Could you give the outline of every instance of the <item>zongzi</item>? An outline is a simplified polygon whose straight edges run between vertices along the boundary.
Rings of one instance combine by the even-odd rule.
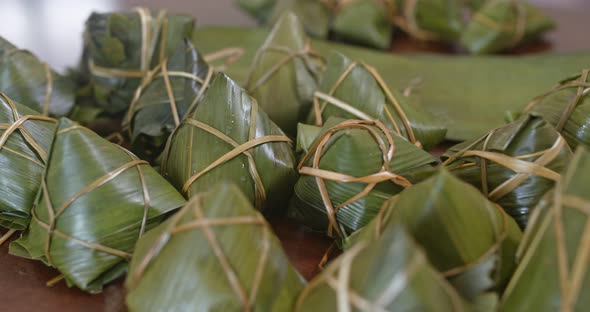
[[[143,233],[163,220],[166,215],[184,204],[184,198],[145,161],[138,159],[128,151],[100,137],[91,131],[63,117],[58,124],[36,202],[32,210],[32,221],[23,236],[9,245],[11,254],[42,261],[60,271],[69,285],[74,285],[90,293],[100,292],[104,284],[124,275],[136,241]]]
[[[461,181],[443,169],[437,174],[426,180],[409,188],[397,196],[385,202],[378,216],[368,225],[348,238],[344,245],[349,249],[354,249],[355,245],[363,242],[384,239],[383,233],[393,226],[401,223],[424,250],[431,264],[444,275],[465,299],[473,300],[482,293],[492,290],[501,291],[508,281],[515,267],[514,256],[522,234],[517,225],[501,208],[486,199],[473,187]]]
[[[292,135],[296,133],[297,123],[305,117],[311,107],[313,93],[317,87],[321,67],[324,60],[312,50],[309,42],[304,33],[297,17],[292,13],[286,13],[277,22],[264,43],[256,53],[247,82],[245,83],[246,89],[258,102],[261,107],[280,128],[288,134]]]
[[[571,152],[564,139],[548,122],[539,117],[524,115],[515,122],[493,130],[480,138],[472,142],[465,142],[450,148],[443,157],[444,161],[443,166],[463,180],[479,188],[486,197],[499,205],[524,229],[530,212],[544,195],[560,177],[560,173],[567,165],[571,156]]]
[[[141,238],[133,256],[127,281],[127,305],[131,311],[291,311],[297,296],[303,287],[304,281],[290,264],[271,228],[236,186],[229,184],[218,184],[192,197],[188,204],[170,219]]]
[[[378,212],[380,207],[385,200],[411,185],[415,181],[412,177],[422,171],[430,170],[436,161],[431,155],[402,138],[393,134],[380,121],[344,120],[333,117],[327,121],[307,153],[297,166],[300,176],[295,186],[295,192],[288,211],[289,216],[315,230],[324,231],[331,237],[341,237],[366,225]]]
[[[345,41],[357,43],[381,49],[388,49],[391,45],[391,40],[393,31],[385,5],[379,1],[367,0],[343,0],[335,2],[330,6],[334,16],[333,17],[331,28],[335,36]]]
[[[438,41],[453,42],[458,39],[463,27],[463,0],[386,0],[387,7],[390,12],[388,14],[392,15],[394,24],[403,30],[413,38],[424,41]]]
[[[236,184],[260,211],[268,212],[270,208],[280,209],[285,206],[292,191],[292,187],[296,179],[295,160],[290,139],[276,126],[259,106],[256,101],[226,75],[221,73],[216,75],[199,104],[181,123],[171,135],[164,151],[161,166],[161,173],[167,178],[188,198],[195,194],[208,189],[213,184],[224,181]]]

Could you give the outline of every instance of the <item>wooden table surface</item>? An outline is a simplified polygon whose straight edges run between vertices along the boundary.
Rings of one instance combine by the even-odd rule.
[[[8,242],[0,246],[0,311],[43,311],[47,312],[58,311],[62,312],[79,311],[91,312],[98,311],[114,312],[126,310],[124,304],[124,290],[121,279],[106,287],[102,293],[97,295],[88,295],[75,288],[68,288],[63,281],[52,287],[47,287],[45,283],[60,274],[53,269],[46,267],[42,263],[19,258],[8,255]],[[276,218],[269,221],[282,242],[287,255],[298,270],[308,279],[312,278],[318,271],[317,265],[330,244],[330,240],[284,218]],[[567,11],[553,9],[546,12],[557,21],[558,29],[547,36],[544,41],[533,43],[510,52],[512,54],[533,53],[543,51],[561,51],[590,50],[590,43],[585,33],[590,24],[584,10],[575,11],[571,8]],[[417,43],[406,37],[397,37],[392,48],[392,52],[423,52],[454,53],[453,49],[442,45]]]

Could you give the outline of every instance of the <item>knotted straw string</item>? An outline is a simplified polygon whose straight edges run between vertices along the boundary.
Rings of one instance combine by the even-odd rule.
[[[244,311],[252,311],[254,307],[264,271],[270,256],[270,230],[268,225],[259,214],[230,217],[206,218],[202,208],[203,202],[203,195],[199,194],[194,196],[188,204],[184,207],[172,218],[164,232],[157,238],[152,246],[141,260],[136,270],[132,273],[131,277],[130,290],[135,289],[148,268],[168,243],[173,235],[183,232],[201,230],[207,240],[209,245],[218,261],[230,286],[240,301]],[[261,241],[262,245],[261,255],[257,264],[249,295],[247,290],[240,281],[237,274],[223,249],[212,228],[213,227],[233,226],[234,225],[249,225],[261,227],[262,235]],[[180,224],[182,217],[188,216],[192,212],[194,220]]]
[[[368,195],[376,185],[382,182],[390,181],[405,188],[410,186],[411,184],[407,179],[390,171],[390,164],[393,159],[395,148],[393,137],[387,128],[380,121],[348,120],[336,125],[317,138],[314,143],[298,165],[298,170],[301,175],[314,176],[324,205],[326,210],[329,222],[328,231],[328,236],[333,237],[334,230],[340,238],[343,236],[336,218],[336,214],[339,209],[352,203]],[[320,169],[319,164],[325,148],[330,140],[337,132],[350,129],[358,129],[367,131],[375,141],[382,153],[383,163],[379,171],[373,174],[361,177],[356,177],[336,172]],[[331,201],[324,179],[326,180],[345,183],[366,183],[367,185],[362,191],[335,207]],[[305,164],[312,158],[311,168]],[[385,136],[385,140],[379,135],[379,131]]]
[[[271,52],[283,54],[287,55],[272,66],[254,82],[251,81],[252,77],[251,74],[245,85],[248,86],[247,90],[250,94],[254,92],[267,81],[284,66],[298,58],[299,58],[310,68],[312,67],[308,58],[311,57],[324,63],[326,63],[321,55],[312,50],[310,42],[307,41],[303,49],[298,51],[294,51],[288,47],[280,46],[270,46],[261,48],[256,54],[254,59],[253,64],[259,64],[261,57],[266,53]]]
[[[367,64],[363,63],[352,62],[338,78],[327,94],[320,91],[314,92],[313,107],[317,126],[323,125],[322,115],[328,104],[331,104],[353,115],[358,119],[370,121],[376,119],[359,110],[352,105],[341,100],[333,96],[344,81],[352,72],[357,67],[367,70],[375,80],[384,93],[387,100],[393,107],[400,119],[407,134],[409,141],[414,144],[421,147],[421,143],[416,138],[411,124],[399,102],[393,94],[381,76],[375,68]],[[386,103],[384,108],[387,118],[394,128],[393,130],[400,136],[404,136]],[[322,101],[320,104],[320,98]]]
[[[526,34],[527,18],[527,14],[525,4],[524,4],[518,0],[514,0],[510,2],[510,3],[515,12],[516,19],[514,23],[506,24],[499,23],[490,17],[480,12],[473,15],[472,19],[477,22],[486,26],[487,27],[500,32],[510,33],[514,34],[509,47],[514,47],[520,43]]]
[[[497,201],[505,196],[514,190],[527,180],[532,175],[536,175],[550,180],[556,182],[560,179],[560,174],[552,170],[545,167],[555,159],[566,145],[566,141],[560,135],[551,147],[545,150],[530,154],[524,155],[510,156],[502,153],[487,151],[489,141],[497,130],[497,128],[450,157],[441,164],[442,168],[448,166],[458,159],[462,159],[468,162],[454,168],[450,168],[451,171],[475,165],[477,164],[464,158],[477,157],[480,159],[480,167],[481,187],[484,195],[493,201]],[[490,161],[517,173],[499,185],[492,191],[488,193],[488,184],[487,165],[486,161]],[[482,150],[470,150],[483,141]],[[538,157],[533,161],[528,161],[524,159]]]
[[[409,286],[413,278],[426,263],[424,256],[414,251],[406,267],[392,276],[388,286],[378,296],[373,296],[373,300],[365,298],[352,288],[350,278],[355,258],[363,254],[369,245],[367,242],[359,242],[341,256],[336,259],[322,274],[311,281],[304,289],[297,299],[295,310],[301,310],[301,306],[312,290],[319,287],[324,283],[334,291],[336,296],[337,308],[339,312],[356,310],[363,311],[371,311],[382,312],[391,311],[387,308],[392,305],[404,289]],[[436,281],[449,296],[455,311],[463,311],[461,301],[454,290],[436,274]]]
[[[147,221],[147,214],[150,204],[150,198],[143,171],[140,166],[143,165],[149,166],[148,162],[138,159],[129,152],[121,148],[129,157],[131,161],[113,170],[94,180],[62,203],[57,210],[54,207],[47,187],[46,176],[44,176],[41,182],[41,190],[48,213],[49,223],[45,223],[37,214],[35,209],[32,210],[32,219],[41,227],[47,231],[47,235],[44,247],[44,252],[47,262],[53,266],[53,261],[50,253],[52,238],[54,235],[64,239],[97,251],[102,252],[126,259],[130,259],[131,255],[130,253],[96,243],[82,240],[56,229],[56,223],[58,218],[77,200],[101,186],[113,181],[121,174],[133,168],[137,169],[141,186],[144,204],[143,215],[139,232],[139,236],[143,235]],[[55,140],[59,136],[76,130],[81,131],[91,131],[86,128],[79,125],[75,125],[60,130],[57,132]]]
[[[559,84],[544,94],[536,98],[531,102],[527,106],[524,110],[524,112],[529,112],[540,102],[547,97],[551,95],[567,89],[574,88],[576,89],[576,94],[566,106],[556,126],[558,132],[562,131],[574,110],[581,102],[583,96],[590,92],[590,83],[587,82],[590,71],[589,69],[584,69],[581,74],[579,79],[562,83]]]

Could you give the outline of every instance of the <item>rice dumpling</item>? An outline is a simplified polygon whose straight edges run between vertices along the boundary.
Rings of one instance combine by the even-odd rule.
[[[254,204],[257,209],[266,213],[272,208],[284,207],[292,192],[292,187],[296,179],[295,160],[290,139],[275,125],[252,97],[225,74],[219,73],[215,77],[196,109],[189,114],[171,135],[162,156],[161,173],[188,198],[199,192],[207,190],[214,184],[220,182],[232,182],[238,186]]]
[[[463,28],[463,0],[386,0],[389,14],[393,16],[394,24],[412,37],[422,41],[436,41],[453,42],[458,39]]]
[[[463,180],[479,188],[486,197],[499,205],[524,229],[530,212],[544,195],[560,177],[560,173],[567,165],[571,157],[571,152],[564,139],[549,123],[542,118],[529,115],[525,115],[514,122],[491,131],[475,141],[462,143],[451,148],[443,156],[444,161],[443,165],[451,172]]]
[[[271,228],[257,211],[253,209],[249,199],[234,184],[217,184],[207,191],[193,196],[185,207],[166,222],[149,232],[140,239],[134,253],[126,282],[127,294],[127,305],[131,311],[291,311],[297,296],[304,286],[304,281],[290,264]]]
[[[349,249],[353,249],[357,243],[383,239],[383,233],[396,224],[402,224],[424,250],[431,264],[443,274],[465,299],[473,300],[482,293],[493,290],[501,291],[508,281],[515,267],[514,256],[522,234],[516,223],[498,206],[484,198],[479,191],[443,170],[423,182],[415,185],[385,202],[378,216],[368,225],[347,239],[345,246]]]
[[[590,247],[590,200],[588,189],[590,182],[590,154],[581,146],[576,152],[562,179],[558,181],[548,200],[549,204],[536,208],[546,210],[525,233],[525,237],[530,239],[527,243],[528,247],[502,298],[500,311],[586,311],[590,305],[590,273],[588,269],[588,259]],[[533,229],[535,233],[528,232]]]
[[[422,171],[431,170],[436,161],[431,155],[402,138],[393,134],[380,121],[352,120],[344,120],[333,117],[327,121],[307,153],[301,160],[298,166],[300,176],[295,186],[295,192],[287,214],[292,218],[315,230],[326,232],[331,237],[343,237],[367,224],[378,212],[380,207],[384,201],[416,182],[413,176]]]
[[[18,48],[4,38],[0,37],[0,90],[14,101],[26,106],[44,116],[63,116],[68,114],[74,105],[74,90],[75,86],[74,82],[67,77],[56,72],[29,51]]]
[[[524,110],[525,113],[529,113],[541,116],[554,126],[566,140],[570,147],[573,149],[580,145],[590,148],[590,98],[590,78],[589,76],[590,70],[584,69],[581,74],[563,80],[549,91],[534,99]]]
[[[164,61],[185,38],[191,38],[194,25],[194,17],[186,15],[169,15],[163,10],[153,16],[149,10],[144,8],[136,8],[134,12],[93,13],[88,19],[84,36],[85,44],[81,66],[93,90],[93,94],[97,104],[111,114],[121,113],[127,109],[137,88],[140,84],[143,77]]]
[[[60,271],[69,285],[74,285],[90,293],[100,292],[104,284],[124,275],[136,241],[146,231],[161,222],[166,215],[185,204],[184,198],[145,161],[138,159],[128,151],[100,137],[91,131],[63,117],[59,122],[35,204],[32,210],[32,220],[26,232],[10,245],[10,254],[42,261]]]
[[[276,23],[263,45],[256,53],[247,82],[245,83],[246,89],[258,102],[260,106],[280,128],[288,134],[295,135],[297,123],[305,117],[311,107],[313,93],[316,89],[323,60],[311,48],[309,40],[305,35],[297,17],[292,13],[286,13]]]
[[[56,126],[57,120],[41,115],[29,108],[13,101],[4,94],[0,93],[0,225],[7,228],[21,230],[25,229],[30,220],[30,212],[39,188],[48,157]]]
[[[308,119],[308,123],[321,126],[324,120],[331,116],[368,120],[378,119],[392,131],[419,146],[423,146],[428,149],[441,142],[445,137],[446,129],[427,113],[409,105],[407,98],[395,90],[390,90],[376,69],[364,63],[356,62],[337,52],[332,52],[328,59],[326,70],[320,82],[318,90],[314,92],[313,107]]]
[[[333,2],[330,6],[334,16],[333,17],[331,28],[335,36],[345,41],[352,42],[380,49],[388,49],[391,45],[391,41],[393,29],[387,15],[386,5],[380,1],[366,0],[360,0],[344,1],[324,1],[328,3]]]
[[[539,9],[525,1],[513,0],[489,0],[473,15],[461,36],[461,45],[473,54],[484,54],[497,52],[512,48],[522,43],[531,41],[538,38],[540,35],[554,27],[554,22]]]
[[[185,40],[184,44],[179,45],[173,54],[167,59],[157,66],[144,77],[133,98],[123,124],[129,130],[132,146],[132,150],[144,159],[157,157],[161,152],[168,136],[180,123],[189,109],[194,108],[210,83],[213,76],[213,68],[208,65],[200,54],[190,41]]]
[[[382,235],[382,239],[371,242],[365,241],[357,244],[330,263],[322,273],[311,281],[298,298],[295,311],[422,311],[451,312],[470,311],[469,307],[446,280],[431,266],[421,248],[415,244],[410,235],[400,225],[391,225]]]

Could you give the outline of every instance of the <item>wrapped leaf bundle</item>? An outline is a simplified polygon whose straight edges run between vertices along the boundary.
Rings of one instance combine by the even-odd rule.
[[[203,57],[189,41],[185,39],[185,44],[179,45],[171,56],[148,73],[143,79],[135,93],[123,124],[129,131],[133,148],[142,158],[146,157],[153,158],[161,153],[166,140],[171,132],[176,128],[189,110],[195,107],[207,88],[213,76],[213,69],[205,61]]]
[[[513,0],[490,0],[481,7],[472,17],[461,37],[461,43],[470,53],[481,54],[492,53],[515,47],[519,44],[533,40],[554,27],[553,21],[549,18],[539,9],[530,4],[525,1]]]
[[[316,88],[321,65],[323,61],[320,56],[313,52],[297,18],[293,13],[287,13],[280,18],[262,46],[257,52],[247,81],[245,84],[248,91],[257,100],[261,107],[282,130],[291,135],[295,134],[298,121],[304,119],[311,106],[313,94]]]
[[[557,182],[555,189],[548,198],[548,204],[536,210],[544,209],[543,215],[527,228],[524,239],[528,247],[516,271],[505,292],[501,302],[501,311],[586,311],[590,303],[590,273],[588,269],[588,258],[590,247],[590,200],[588,192],[588,186],[590,182],[590,154],[583,148],[579,148],[561,181]]]
[[[255,205],[258,210],[268,212],[267,208],[276,207],[284,207],[292,191],[292,187],[296,179],[295,160],[291,145],[291,141],[270,119],[259,107],[256,101],[225,74],[217,74],[195,110],[190,113],[170,136],[162,157],[161,172],[188,198],[197,193],[207,190],[216,183],[226,181],[235,183]]]
[[[74,83],[68,78],[55,72],[45,63],[40,60],[30,52],[26,50],[19,49],[0,36],[0,90],[13,100],[26,106],[45,116],[62,116],[68,114],[74,105]]]
[[[393,29],[387,15],[387,11],[385,5],[379,1],[367,0],[341,0],[339,1],[326,1],[333,12],[333,18],[331,28],[336,36],[345,40],[381,49],[388,49],[391,45],[391,41]]]
[[[325,120],[332,116],[368,120],[378,119],[389,129],[413,143],[428,149],[441,142],[445,136],[447,129],[437,123],[432,116],[409,105],[406,97],[394,90],[390,90],[376,69],[364,63],[355,62],[337,52],[333,52],[328,59],[326,70],[321,80],[318,90],[314,92],[313,107],[307,122],[321,126]]]
[[[469,311],[468,306],[448,283],[428,262],[423,252],[400,225],[392,225],[382,235],[382,239],[372,242],[360,242],[329,264],[323,272],[309,283],[298,298],[295,311],[447,311],[451,312]]]
[[[380,121],[348,120],[344,121],[332,117],[325,124],[320,133],[298,166],[300,177],[295,186],[295,192],[289,208],[289,216],[315,230],[324,231],[331,237],[337,236],[341,237],[366,225],[378,212],[383,202],[415,182],[412,177],[423,171],[429,171],[436,161],[431,155],[400,137],[393,135]]]
[[[120,12],[101,14],[93,13],[86,22],[85,41],[85,51],[83,52],[82,65],[85,69],[97,104],[111,114],[120,113],[127,109],[133,97],[135,91],[140,84],[143,77],[154,68],[163,62],[185,38],[191,38],[194,25],[194,18],[186,15],[167,15],[165,11],[161,11],[153,17],[148,9],[136,7],[135,12],[124,13]]]
[[[590,147],[590,95],[590,78],[589,76],[590,70],[584,69],[581,74],[564,80],[547,92],[533,100],[524,110],[525,113],[529,113],[541,116],[546,120],[556,127],[556,128],[566,140],[569,146],[574,149],[579,145]]]
[[[473,187],[461,181],[445,170],[442,171],[385,202],[378,216],[371,223],[348,239],[345,245],[350,249],[360,242],[383,239],[383,233],[390,227],[399,223],[405,226],[408,231],[423,248],[431,264],[442,273],[465,298],[472,300],[482,293],[491,290],[501,290],[508,281],[515,267],[514,256],[521,237],[521,232],[516,223],[498,206],[486,199]]]
[[[567,165],[571,156],[571,152],[564,139],[549,123],[540,117],[525,115],[514,122],[505,126],[493,130],[475,141],[462,143],[449,149],[442,159],[447,158],[443,164],[448,170],[463,180],[479,188],[484,195],[501,206],[509,215],[513,217],[523,229],[526,225],[529,213],[544,195],[560,177],[560,173]]]
[[[458,39],[463,28],[463,0],[387,0],[386,3],[388,4],[389,14],[393,16],[393,23],[413,38],[424,41],[436,41],[453,42]]]
[[[13,101],[5,95],[0,92],[0,225],[9,229],[24,230],[30,221],[30,210],[33,206],[42,178],[56,126],[57,120],[40,115],[27,107]]]
[[[23,236],[10,245],[10,252],[15,255],[40,260],[60,271],[68,283],[91,293],[99,292],[104,284],[124,274],[136,241],[145,231],[158,224],[170,212],[182,206],[185,202],[182,196],[145,161],[140,160],[124,149],[105,140],[89,130],[66,119],[61,119],[58,125],[36,203],[32,210],[32,221]]]
[[[128,294],[126,303],[131,311],[292,311],[297,296],[303,288],[304,281],[290,264],[271,228],[236,186],[231,184],[219,184],[212,187],[206,192],[193,196],[187,205],[170,219],[141,238],[134,253],[126,283]]]

